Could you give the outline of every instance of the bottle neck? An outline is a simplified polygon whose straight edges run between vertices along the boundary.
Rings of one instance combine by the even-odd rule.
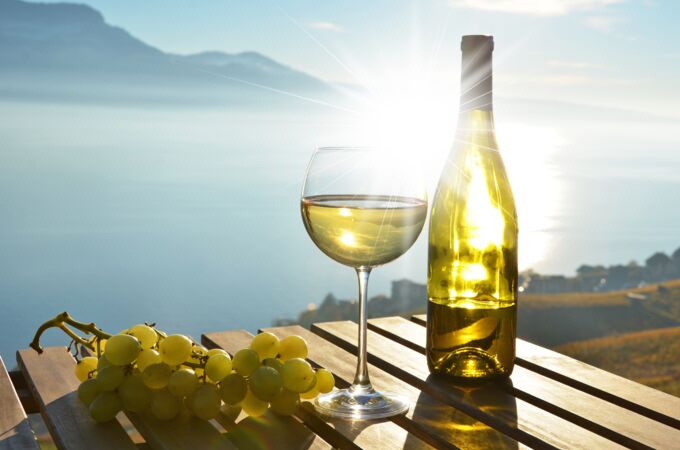
[[[462,46],[462,51],[461,85],[460,98],[460,114],[463,115],[467,112],[477,110],[492,112],[493,108],[492,89],[492,53],[493,47],[492,43],[483,43],[479,45]]]

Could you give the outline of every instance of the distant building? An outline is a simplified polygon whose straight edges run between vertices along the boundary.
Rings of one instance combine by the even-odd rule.
[[[406,279],[400,279],[402,280],[393,281],[391,289],[391,302],[395,311],[400,311],[404,312],[423,307],[427,304],[427,288],[425,284],[416,283]]]

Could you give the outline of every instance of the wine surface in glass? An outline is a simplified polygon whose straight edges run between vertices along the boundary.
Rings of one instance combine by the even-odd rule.
[[[336,261],[351,267],[373,267],[385,264],[399,257],[410,248],[417,238],[425,221],[427,213],[427,202],[416,198],[391,196],[355,195],[320,195],[303,197],[301,206],[304,224],[313,241],[323,252]]]

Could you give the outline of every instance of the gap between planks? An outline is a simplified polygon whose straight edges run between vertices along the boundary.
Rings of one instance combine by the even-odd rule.
[[[0,358],[0,450],[38,450],[39,448],[35,435],[29,423],[28,418],[24,410],[1,357]]]

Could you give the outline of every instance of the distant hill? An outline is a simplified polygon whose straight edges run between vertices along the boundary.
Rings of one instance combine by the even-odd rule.
[[[68,3],[30,3],[17,0],[0,0],[0,96],[7,98],[24,98],[66,100],[95,99],[116,99],[120,92],[119,88],[125,88],[123,94],[141,99],[150,98],[149,88],[161,92],[165,100],[180,99],[196,101],[208,101],[217,95],[233,95],[233,91],[246,93],[251,97],[260,90],[254,84],[299,93],[303,92],[328,93],[333,89],[321,80],[277,62],[256,52],[232,54],[214,51],[185,55],[167,53],[136,38],[125,30],[107,23],[101,13],[88,6]]]
[[[571,342],[664,327],[680,326],[680,279],[633,289],[608,292],[576,292],[553,294],[520,294],[518,313],[518,336],[545,347],[553,347]],[[426,312],[426,286],[406,280],[393,281],[390,296],[380,295],[371,298],[368,303],[368,317],[421,314]],[[357,310],[356,302],[351,300],[338,300],[330,293],[317,308],[304,311],[294,320],[284,319],[276,321],[276,325],[298,323],[308,327],[312,322],[342,320],[356,320]]]
[[[522,294],[519,299],[518,318],[518,334],[529,341],[545,346],[552,347],[579,340],[583,340],[650,329],[680,325],[680,280],[674,280],[639,288],[620,291],[607,292],[544,294]]]
[[[575,342],[559,346],[555,349],[562,353],[616,374],[680,397],[680,327],[649,330],[615,336]]]

